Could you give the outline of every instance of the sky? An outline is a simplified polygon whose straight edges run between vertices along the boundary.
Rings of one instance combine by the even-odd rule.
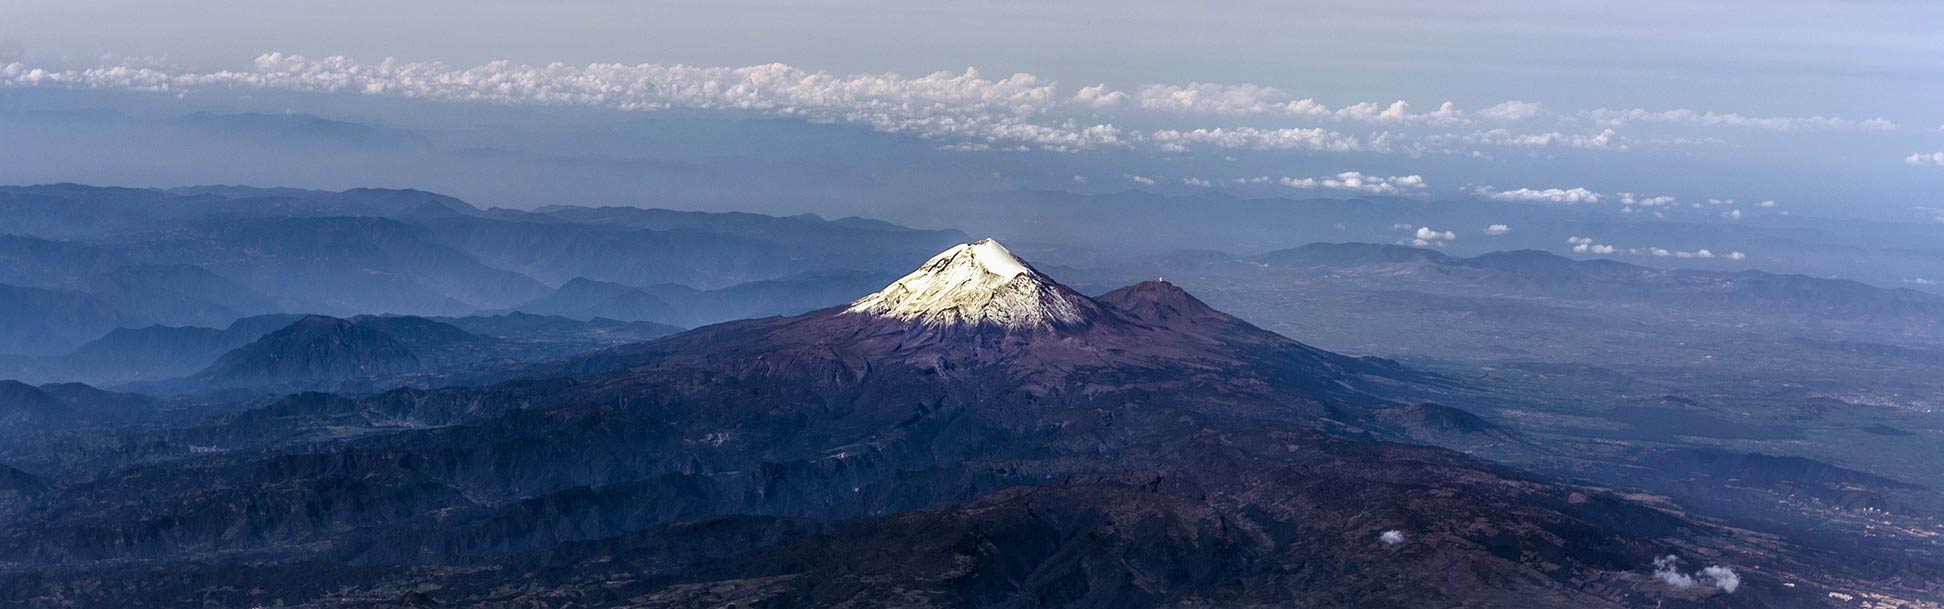
[[[1622,3],[1497,0],[1474,2],[1030,2],[902,3],[847,0],[691,2],[555,1],[302,2],[15,0],[0,5],[0,88],[151,91],[159,107],[225,95],[295,92],[422,100],[433,114],[441,103],[568,106],[630,112],[702,110],[794,117],[925,137],[970,153],[1049,149],[1080,155],[1130,151],[1172,162],[1128,175],[1218,188],[1263,178],[1296,189],[1548,200],[1615,203],[1671,197],[1689,206],[1729,198],[1830,214],[1925,220],[1944,195],[1944,4],[1916,1],[1642,1]],[[1269,171],[1291,155],[1302,155],[1301,171]],[[1353,171],[1371,179],[1328,180]]]

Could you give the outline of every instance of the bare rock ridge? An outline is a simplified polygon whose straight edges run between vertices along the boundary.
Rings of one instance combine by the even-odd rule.
[[[861,314],[901,320],[931,327],[986,326],[1014,330],[1060,330],[1086,327],[1110,316],[1100,305],[1043,274],[990,238],[954,246],[929,259],[919,268],[882,289],[851,303],[844,314]]]

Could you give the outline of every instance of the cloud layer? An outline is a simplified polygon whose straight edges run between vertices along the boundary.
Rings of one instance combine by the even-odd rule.
[[[1262,84],[1149,84],[1123,91],[1100,83],[1071,89],[1024,72],[995,78],[970,68],[909,77],[890,73],[841,75],[776,63],[739,67],[604,63],[527,65],[501,61],[472,66],[393,60],[365,64],[342,56],[318,58],[267,52],[243,70],[200,71],[133,62],[78,69],[44,69],[0,58],[0,87],[70,87],[182,94],[220,89],[342,93],[455,102],[641,110],[680,108],[737,111],[847,124],[941,140],[954,149],[970,151],[1028,148],[1062,151],[1142,147],[1165,153],[1236,149],[1397,154],[1480,154],[1480,148],[1545,149],[1623,152],[1671,140],[1631,138],[1619,130],[1641,123],[1696,128],[1738,128],[1777,131],[1885,131],[1899,128],[1888,120],[1811,116],[1757,116],[1686,109],[1605,109],[1562,113],[1536,102],[1510,100],[1469,111],[1447,100],[1420,108],[1405,100],[1365,101],[1333,105]],[[1138,118],[1143,121],[1253,121],[1285,124],[1180,125],[1133,131],[1115,125]],[[1911,155],[1911,164],[1944,164],[1944,155]]]

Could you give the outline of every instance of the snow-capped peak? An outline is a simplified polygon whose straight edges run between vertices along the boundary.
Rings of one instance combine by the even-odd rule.
[[[1086,325],[1101,312],[1094,302],[1046,277],[991,238],[954,246],[929,259],[921,267],[879,291],[853,302],[845,313],[878,315],[932,326],[987,325],[1009,328],[1060,328]]]

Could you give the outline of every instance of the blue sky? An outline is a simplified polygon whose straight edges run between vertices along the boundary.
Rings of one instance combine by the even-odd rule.
[[[858,1],[744,2],[496,1],[277,3],[210,1],[15,0],[0,8],[0,87],[152,90],[159,112],[274,90],[423,99],[433,114],[440,102],[471,101],[635,111],[691,109],[800,117],[923,136],[972,153],[1047,148],[1079,154],[1129,151],[1169,160],[1165,172],[1129,170],[1131,176],[1221,186],[1263,178],[1321,189],[1343,171],[1399,180],[1420,175],[1419,195],[1592,192],[1608,203],[1671,196],[1688,205],[1732,198],[1832,214],[1925,220],[1944,182],[1944,7],[1928,2],[1416,2],[982,2],[932,5]]]

